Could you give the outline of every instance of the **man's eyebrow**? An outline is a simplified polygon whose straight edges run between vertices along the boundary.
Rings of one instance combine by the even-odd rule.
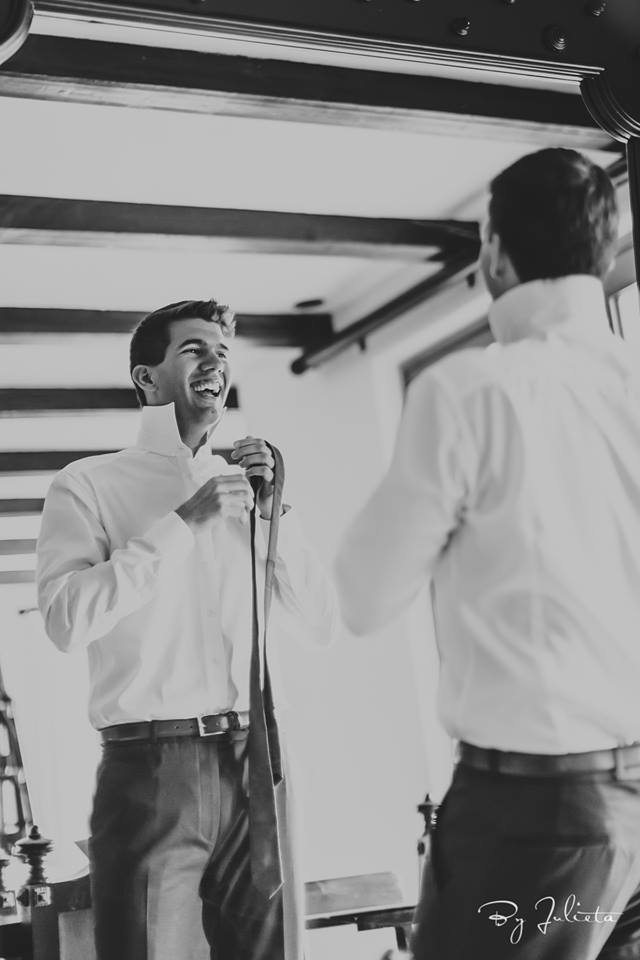
[[[200,346],[209,346],[209,343],[201,338],[191,337],[180,343],[177,349],[179,350],[185,347],[185,346],[194,344]],[[222,343],[216,344],[216,349],[222,350],[223,352],[228,353],[229,349],[226,345]]]

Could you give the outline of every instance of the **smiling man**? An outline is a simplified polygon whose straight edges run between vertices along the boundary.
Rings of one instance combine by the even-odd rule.
[[[87,648],[90,672],[90,717],[105,741],[92,815],[91,866],[97,960],[301,960],[301,910],[289,830],[282,833],[284,887],[272,897],[260,892],[251,880],[249,803],[247,799],[249,690],[252,628],[251,561],[249,516],[256,488],[258,582],[263,580],[273,496],[274,460],[267,442],[250,437],[235,441],[231,464],[211,452],[211,435],[222,418],[229,393],[234,314],[214,301],[184,301],[153,312],[138,325],[131,340],[130,372],[142,409],[139,439],[133,448],[72,463],[54,479],[46,500],[38,549],[38,598],[49,636],[62,651]],[[275,633],[293,632],[327,642],[336,618],[331,585],[297,530],[294,511],[285,507],[280,529],[272,623]],[[277,699],[279,680],[271,648],[270,665]]]

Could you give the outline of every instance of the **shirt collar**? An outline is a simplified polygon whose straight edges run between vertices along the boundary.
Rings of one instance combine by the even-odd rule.
[[[183,442],[179,432],[175,414],[175,403],[153,406],[145,405],[141,411],[141,420],[138,435],[137,446],[147,451],[168,456],[172,456],[188,458],[196,461],[206,456],[211,456],[211,452],[208,442],[204,442],[193,457],[190,448]],[[207,441],[215,425],[215,423],[208,432]]]
[[[504,344],[527,338],[542,339],[549,333],[561,329],[583,339],[598,335],[608,335],[610,331],[607,322],[603,288],[599,279],[586,275],[572,275],[556,279],[538,280],[525,283],[513,288],[494,301],[489,312],[489,321],[493,335],[497,341]]]

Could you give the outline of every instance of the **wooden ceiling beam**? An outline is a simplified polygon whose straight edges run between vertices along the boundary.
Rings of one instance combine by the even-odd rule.
[[[428,220],[338,216],[332,215],[180,206],[62,198],[0,195],[0,242],[16,244],[88,246],[103,248],[154,248],[179,243],[180,249],[203,245],[228,252],[324,255],[411,260],[440,259],[440,249],[450,250],[475,240],[478,228],[474,221]]]
[[[80,459],[112,452],[111,450],[88,450],[70,451],[55,450],[41,451],[0,451],[0,473],[22,473],[58,471],[70,463]],[[21,509],[7,509],[7,504],[28,503],[34,505],[43,501],[33,498],[19,500],[13,499],[0,499],[0,512],[25,512]],[[231,449],[214,449],[213,452],[222,456],[226,459],[230,459]],[[35,507],[26,512],[39,512]]]
[[[439,270],[375,309],[357,321],[335,333],[323,343],[303,353],[291,363],[291,370],[296,374],[302,374],[310,369],[321,366],[353,345],[365,345],[367,337],[411,310],[423,305],[446,285],[469,277],[477,268],[476,264],[478,250],[473,254],[469,253],[453,258]]]
[[[0,499],[0,515],[6,516],[9,515],[26,515],[37,514],[41,512],[45,501],[41,498],[13,498],[11,499]]]
[[[492,139],[525,140],[543,145],[560,144],[581,148],[604,146],[612,142],[591,117],[578,94],[504,85],[301,62],[235,56],[53,36],[31,35],[18,53],[0,71],[1,95],[224,115],[331,124]]]
[[[33,539],[16,539],[0,540],[0,556],[7,556],[26,555],[35,553],[37,540]]]
[[[8,307],[0,308],[0,336],[9,335],[112,334],[130,334],[135,326],[144,316],[144,312]],[[260,346],[287,347],[307,347],[324,341],[333,331],[332,316],[327,313],[300,312],[280,314],[236,314],[236,334]]]
[[[4,585],[24,583],[33,583],[35,580],[35,572],[32,570],[19,570],[17,571],[0,571],[0,585]]]
[[[51,415],[63,411],[87,411],[137,409],[138,404],[134,388],[20,388],[0,389],[0,417],[7,415],[11,416],[22,413]],[[230,390],[227,405],[229,409],[238,409],[238,389],[232,386]]]

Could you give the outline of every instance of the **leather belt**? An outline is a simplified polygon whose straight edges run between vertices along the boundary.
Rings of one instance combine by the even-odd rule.
[[[481,771],[531,777],[550,777],[566,774],[577,774],[604,771],[615,771],[615,779],[640,779],[640,743],[609,749],[562,755],[541,755],[502,751],[482,748],[461,741],[458,747],[458,762]]]
[[[249,730],[249,711],[228,712],[185,719],[145,721],[119,724],[105,728],[100,731],[104,742],[151,741],[161,738],[188,736],[205,738],[218,736],[232,732]]]

